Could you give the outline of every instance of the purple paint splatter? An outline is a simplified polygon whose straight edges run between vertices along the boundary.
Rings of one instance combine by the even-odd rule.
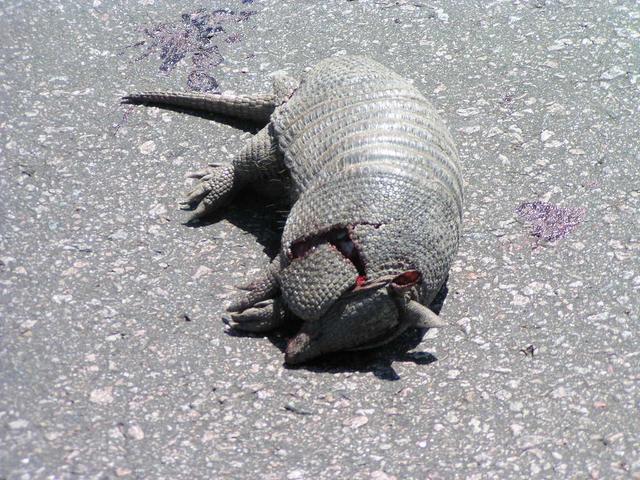
[[[230,35],[225,39],[226,44],[227,43],[236,43],[240,41],[241,39],[241,37],[239,33],[234,33]]]
[[[115,137],[122,126],[126,124],[128,121],[131,114],[135,108],[135,106],[133,105],[129,105],[124,112],[120,121],[113,124],[112,125],[112,135]]]
[[[212,76],[202,71],[194,70],[190,72],[187,81],[187,83],[190,89],[194,91],[207,92],[220,92],[219,85],[216,79]]]
[[[136,61],[149,57],[153,53],[157,53],[160,58],[159,71],[165,74],[171,73],[178,64],[187,57],[191,59],[193,66],[188,76],[187,83],[192,90],[203,91],[219,91],[219,84],[211,74],[212,69],[224,61],[218,47],[214,42],[216,38],[224,39],[228,43],[235,43],[241,41],[240,35],[236,33],[227,31],[229,25],[247,20],[258,12],[251,10],[235,11],[227,9],[218,9],[210,11],[203,9],[190,13],[181,14],[181,22],[171,24],[163,23],[141,29],[146,39],[129,46],[145,48]]]
[[[564,238],[580,224],[584,219],[587,210],[583,208],[571,208],[559,207],[550,203],[539,201],[523,203],[517,207],[516,212],[521,219],[531,224],[531,234],[536,237],[548,241],[553,241]]]
[[[192,62],[195,69],[200,70],[209,70],[223,62],[223,58],[216,45],[207,45],[206,48],[202,48],[192,54]]]

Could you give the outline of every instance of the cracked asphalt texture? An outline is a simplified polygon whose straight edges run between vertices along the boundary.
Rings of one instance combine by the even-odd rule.
[[[640,5],[634,1],[342,1],[223,0],[211,1],[4,1],[0,7],[0,299],[0,479],[80,478],[389,479],[461,478],[640,478],[640,227]],[[440,315],[453,326],[438,331],[412,332],[384,349],[358,354],[343,354],[296,369],[284,368],[281,339],[228,334],[219,319],[236,286],[250,279],[277,249],[279,209],[247,196],[216,221],[189,228],[177,204],[189,184],[183,174],[210,161],[228,161],[252,128],[155,108],[119,106],[121,94],[150,89],[220,88],[240,92],[267,91],[270,72],[284,69],[295,75],[325,56],[347,53],[369,55],[414,81],[444,116],[458,144],[466,183],[464,232]],[[545,242],[515,211],[522,203],[538,201],[585,213],[565,238]],[[179,43],[186,21],[218,8],[219,31]],[[216,44],[222,63],[201,49]]]

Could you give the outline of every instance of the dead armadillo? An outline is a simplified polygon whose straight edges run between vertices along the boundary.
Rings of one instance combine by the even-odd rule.
[[[433,107],[410,83],[378,63],[362,57],[341,56],[321,61],[298,82],[283,74],[274,75],[274,94],[261,95],[225,95],[147,92],[124,97],[124,103],[170,105],[214,112],[266,123],[230,164],[218,164],[191,175],[200,180],[184,202],[194,208],[195,219],[217,210],[244,186],[271,192],[284,189],[292,203],[282,237],[280,254],[260,277],[251,283],[246,293],[228,308],[232,328],[261,333],[281,326],[293,317],[303,321],[300,330],[287,344],[285,362],[298,363],[329,352],[370,348],[389,342],[410,327],[435,327],[444,324],[428,307],[445,281],[458,246],[462,208],[462,177],[453,140]]]

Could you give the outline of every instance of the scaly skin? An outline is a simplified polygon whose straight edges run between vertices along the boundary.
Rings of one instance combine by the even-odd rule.
[[[126,104],[160,105],[177,107],[232,116],[258,122],[267,123],[276,106],[274,94],[254,95],[240,95],[236,96],[224,95],[216,95],[203,93],[161,92],[141,92],[123,97],[122,102]]]
[[[335,57],[320,62],[298,82],[282,75],[275,78],[273,95],[138,94],[125,97],[125,102],[183,106],[255,120],[267,123],[230,165],[219,165],[193,175],[201,180],[187,198],[197,218],[207,215],[231,199],[241,187],[277,186],[288,193],[292,206],[282,237],[281,252],[266,272],[249,287],[248,293],[229,306],[231,326],[246,331],[267,331],[282,325],[293,316],[302,320],[302,328],[289,342],[284,360],[293,365],[333,351],[370,348],[386,343],[410,327],[440,327],[444,323],[427,308],[446,279],[458,245],[462,211],[462,180],[457,153],[449,132],[429,102],[405,80],[376,62],[360,57]]]

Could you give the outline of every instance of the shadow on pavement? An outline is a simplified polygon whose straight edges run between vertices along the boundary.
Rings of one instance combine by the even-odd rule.
[[[284,365],[288,369],[303,369],[314,372],[323,373],[333,373],[356,372],[363,373],[370,372],[380,380],[391,381],[396,381],[401,378],[393,367],[393,362],[411,362],[418,365],[428,365],[439,360],[433,354],[426,352],[417,352],[409,351],[419,346],[427,330],[417,329],[411,329],[395,340],[384,346],[370,350],[351,352],[337,352],[320,357],[304,364],[292,366]],[[283,353],[286,347],[286,341],[283,337],[269,338]]]
[[[226,220],[248,234],[254,236],[270,259],[274,257],[279,253],[281,235],[289,208],[283,200],[268,199],[250,191],[242,191],[233,199],[233,203],[224,208],[218,213],[196,222],[184,222],[183,225],[190,228],[200,228],[214,224],[222,220]]]
[[[428,365],[435,362],[439,359],[429,352],[411,351],[420,345],[427,329],[410,329],[395,340],[384,346],[370,350],[351,352],[335,352],[300,365],[290,366],[285,364],[283,368],[292,369],[304,369],[309,371],[321,373],[370,372],[377,378],[387,381],[396,381],[401,378],[392,366],[393,362],[411,362],[417,365]],[[284,354],[288,339],[296,333],[300,326],[299,322],[293,322],[286,328],[265,337]],[[430,308],[436,313],[440,312],[448,292],[446,283],[444,284]],[[264,334],[237,331],[232,329],[226,331],[227,335],[239,337],[265,338]]]

